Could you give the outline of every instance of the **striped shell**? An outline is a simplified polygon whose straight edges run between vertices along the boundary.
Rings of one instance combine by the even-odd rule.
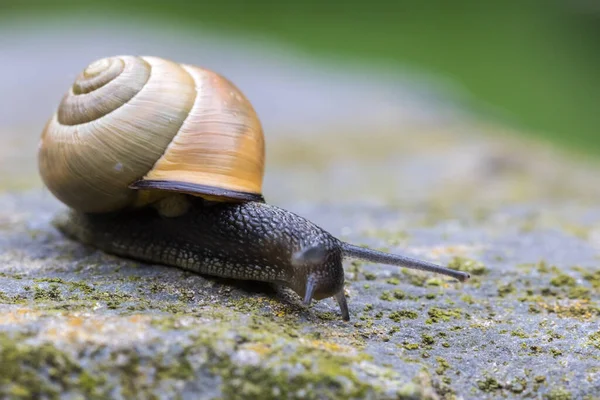
[[[251,104],[235,85],[215,72],[154,57],[119,56],[101,59],[92,63],[81,73],[63,98],[57,111],[43,129],[38,156],[40,174],[45,184],[56,197],[68,206],[83,212],[108,212],[147,203],[150,199],[166,195],[170,192],[180,192],[221,200],[262,200],[262,183],[264,171],[264,137],[260,122]]]

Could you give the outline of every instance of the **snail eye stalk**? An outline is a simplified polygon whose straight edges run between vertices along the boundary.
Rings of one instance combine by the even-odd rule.
[[[447,268],[431,263],[424,261],[401,255],[392,254],[364,248],[346,243],[342,243],[342,248],[344,255],[349,257],[382,264],[393,265],[406,268],[431,272],[449,276],[463,282],[470,278],[470,274],[460,271]]]

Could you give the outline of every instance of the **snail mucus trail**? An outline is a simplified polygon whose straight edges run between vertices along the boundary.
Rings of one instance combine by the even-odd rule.
[[[55,225],[66,236],[118,256],[177,267],[217,277],[269,282],[289,287],[308,305],[314,300],[336,297],[344,320],[350,320],[344,289],[343,259],[353,258],[443,274],[465,282],[469,274],[412,258],[363,248],[341,241],[305,218],[265,202],[261,189],[264,170],[264,145],[262,129],[251,104],[231,82],[212,71],[153,57],[120,56],[99,60],[89,65],[77,79],[44,129],[38,155],[40,173],[47,188],[70,209],[55,219]]]

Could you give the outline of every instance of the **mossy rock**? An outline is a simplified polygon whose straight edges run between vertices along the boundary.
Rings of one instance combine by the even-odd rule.
[[[485,273],[462,285],[442,278],[434,285],[425,283],[433,276],[423,273],[367,264],[358,267],[373,271],[373,275],[356,274],[356,266],[349,263],[347,284],[352,320],[344,323],[333,300],[324,300],[307,309],[294,293],[282,288],[212,279],[169,267],[147,265],[111,256],[65,239],[48,223],[60,206],[34,193],[0,197],[3,214],[15,216],[0,234],[0,394],[15,398],[58,398],[66,395],[85,398],[130,397],[180,398],[203,396],[210,398],[504,398],[508,397],[583,398],[600,389],[592,377],[599,372],[600,351],[598,326],[600,294],[594,279],[598,271],[597,248],[590,240],[555,231],[533,230],[522,240],[538,242],[538,246],[513,246],[511,225],[496,227],[493,234],[483,238],[491,252],[511,252],[510,259],[484,257],[476,251],[459,256],[477,261],[469,265],[485,265]],[[327,220],[332,227],[352,223],[353,211],[342,208],[335,212],[317,207],[309,211],[313,220]],[[427,228],[430,238],[414,239],[413,246],[441,248],[436,226]],[[537,249],[551,247],[568,241],[579,250],[561,257]],[[377,225],[390,215],[375,209],[362,209]],[[370,237],[357,232],[347,240],[359,242]],[[448,245],[447,263],[453,263],[452,245]]]

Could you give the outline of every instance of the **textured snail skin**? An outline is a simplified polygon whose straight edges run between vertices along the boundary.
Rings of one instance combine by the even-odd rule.
[[[344,319],[348,320],[349,316],[343,289],[344,279],[342,242],[309,221],[293,213],[274,206],[259,202],[231,203],[211,203],[199,198],[189,197],[190,207],[182,216],[164,217],[153,206],[113,213],[91,214],[72,210],[54,221],[57,228],[67,236],[100,249],[108,253],[149,262],[170,265],[203,274],[234,279],[270,282],[287,286],[304,298],[305,302],[336,296]]]
[[[350,320],[344,289],[344,272],[342,261],[347,257],[443,274],[462,281],[469,279],[469,274],[408,257],[364,248],[341,241],[313,223],[289,211],[261,202],[244,202],[232,203],[207,201],[201,198],[187,195],[175,195],[150,206],[109,213],[87,213],[71,210],[55,219],[54,224],[66,236],[113,254],[149,262],[173,266],[203,274],[227,278],[271,282],[289,287],[304,299],[304,304],[334,296],[338,302],[343,320]]]

